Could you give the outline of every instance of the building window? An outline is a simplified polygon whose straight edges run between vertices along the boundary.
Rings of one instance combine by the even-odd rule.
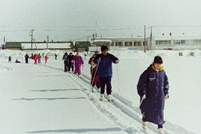
[[[123,46],[123,43],[121,42],[116,42],[116,46]]]
[[[159,40],[161,41],[156,41],[156,45],[170,45],[171,43],[171,41],[169,40]]]
[[[181,40],[181,44],[185,44],[185,40]]]
[[[134,42],[134,46],[138,46],[138,42]]]
[[[142,42],[139,41],[138,44],[138,46],[142,46]]]
[[[132,46],[132,42],[125,42],[125,46]]]

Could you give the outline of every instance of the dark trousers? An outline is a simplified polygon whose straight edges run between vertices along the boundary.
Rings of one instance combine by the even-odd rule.
[[[72,67],[72,73],[74,70],[74,65],[73,64],[69,64],[68,69],[69,72]]]
[[[104,94],[105,90],[105,84],[107,86],[106,91],[107,89],[107,95],[111,94],[112,90],[110,89],[112,89],[111,82],[111,77],[102,77],[100,78],[99,78],[101,89],[101,94]]]
[[[68,68],[68,61],[64,61],[64,72],[67,72]]]

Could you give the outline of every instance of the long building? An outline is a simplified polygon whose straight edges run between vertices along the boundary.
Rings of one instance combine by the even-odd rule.
[[[197,35],[188,35],[172,36],[165,36],[161,35],[163,36],[154,36],[153,39],[153,49],[158,50],[162,50],[166,49],[173,50],[184,50],[189,49],[187,50],[201,49],[201,36]]]
[[[146,38],[146,45],[145,49],[150,50],[190,50],[201,49],[201,35],[186,35],[172,36],[171,34],[168,36],[163,36],[165,35],[157,36],[152,36],[154,37],[150,39],[150,37]],[[133,48],[137,50],[144,50],[144,46],[145,42],[144,43],[144,38],[138,37],[140,38],[96,38],[93,40],[111,40],[112,42],[110,46],[111,47],[116,47],[123,48],[121,47]]]
[[[144,40],[144,38],[95,38],[92,40],[110,40],[113,42],[110,44],[110,48],[115,47],[129,47],[136,48],[138,50],[144,50],[144,43],[145,45]],[[146,45],[147,43],[149,41],[146,41]]]
[[[40,50],[44,49],[57,50],[64,50],[73,49],[74,45],[73,46],[73,42],[47,42],[49,43],[45,42],[33,42],[35,43],[27,42],[6,42],[6,48],[8,49],[12,49],[27,50]]]

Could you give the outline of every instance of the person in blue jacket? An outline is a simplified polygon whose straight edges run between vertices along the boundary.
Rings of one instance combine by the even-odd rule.
[[[164,133],[163,126],[164,122],[165,124],[164,117],[164,105],[165,99],[168,99],[169,97],[169,92],[168,94],[169,86],[168,78],[167,76],[162,65],[163,61],[161,57],[160,56],[156,56],[154,59],[154,61],[141,75],[139,79],[139,81],[137,85],[137,90],[141,100],[140,107],[142,115],[142,127],[145,132],[147,127],[146,121],[151,122],[158,125],[158,134],[162,134]]]
[[[62,60],[64,60],[64,72],[67,72],[68,68],[68,64],[69,64],[67,59],[68,55],[67,51],[63,56]]]
[[[111,98],[112,87],[111,85],[112,71],[112,63],[118,64],[119,63],[119,59],[113,55],[109,53],[108,54],[108,50],[107,46],[103,46],[102,45],[101,50],[102,53],[97,56],[94,60],[94,63],[97,64],[97,73],[99,78],[101,89],[101,95],[100,100],[103,101],[105,89],[105,84],[107,87],[108,102],[109,101],[113,100]]]

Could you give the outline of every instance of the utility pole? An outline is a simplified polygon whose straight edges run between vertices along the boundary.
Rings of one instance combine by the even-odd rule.
[[[151,26],[150,39],[150,50],[152,50],[152,26]]]
[[[34,29],[31,29],[31,34],[30,32],[31,40],[31,49],[33,49],[33,39],[34,41],[33,37],[33,33]]]
[[[49,37],[48,35],[47,38],[47,49],[48,49]]]
[[[144,25],[144,53],[146,53],[146,25]]]

